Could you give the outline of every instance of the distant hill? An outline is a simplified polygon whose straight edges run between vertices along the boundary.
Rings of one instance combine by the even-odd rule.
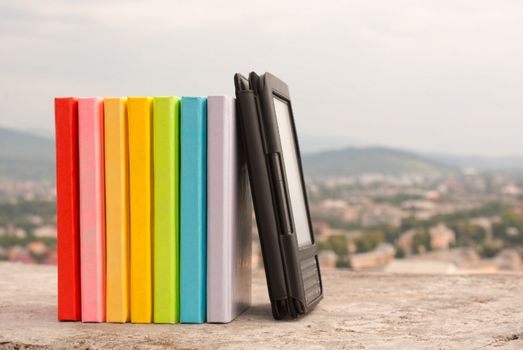
[[[0,128],[0,178],[10,178],[28,180],[53,180],[55,172],[54,143],[53,139],[10,129]]]
[[[305,174],[311,176],[347,176],[368,173],[379,173],[391,175],[398,175],[408,173],[414,173],[425,174],[454,172],[467,167],[472,167],[479,170],[516,171],[523,171],[523,156],[505,157],[465,156],[423,154],[383,147],[347,147],[340,149],[311,153],[311,149],[334,147],[344,142],[357,144],[349,139],[338,139],[329,141],[322,137],[317,138],[310,138],[300,143],[309,145],[302,150],[302,156]],[[6,178],[40,180],[49,180],[54,181],[55,175],[54,140],[51,132],[46,133],[38,130],[19,131],[0,127],[0,178]]]
[[[337,150],[349,147],[362,147],[367,146],[366,144],[357,140],[348,137],[332,136],[318,136],[307,134],[300,135],[299,136],[299,143],[300,149],[302,153],[310,153],[323,152],[329,150]]]
[[[306,154],[302,156],[304,171],[308,176],[341,176],[358,175],[366,173],[378,173],[390,175],[399,175],[409,173],[427,174],[436,173],[444,173],[456,171],[456,167],[438,162],[419,155],[415,153],[383,147],[368,147],[364,148],[354,147],[351,147],[339,150],[327,151],[311,154]]]
[[[430,159],[443,163],[462,168],[473,168],[480,171],[490,170],[505,171],[523,171],[523,156],[513,155],[515,156],[497,156],[461,155],[430,154],[429,154],[424,155]]]

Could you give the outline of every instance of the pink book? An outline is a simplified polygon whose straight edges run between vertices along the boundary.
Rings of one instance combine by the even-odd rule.
[[[83,322],[105,322],[105,209],[104,186],[104,121],[103,100],[99,98],[79,98],[78,103],[79,166],[80,208],[80,238],[81,282],[81,313]]]

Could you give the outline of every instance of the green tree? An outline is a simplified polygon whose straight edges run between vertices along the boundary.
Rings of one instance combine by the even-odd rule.
[[[384,242],[384,232],[379,230],[371,231],[366,232],[359,237],[355,239],[355,243],[357,252],[360,253],[371,251],[380,243]]]
[[[395,249],[396,249],[395,258],[400,259],[404,258],[406,254],[403,248],[402,248],[398,246],[396,246]]]
[[[329,249],[335,252],[338,256],[338,257],[342,257],[347,256],[349,252],[348,249],[348,244],[347,237],[343,235],[338,235],[336,236],[330,236],[327,241],[328,243]]]
[[[501,239],[507,246],[519,245],[523,244],[523,217],[519,214],[511,210],[505,210],[501,216],[501,222],[493,225],[493,231],[494,237]]]
[[[337,256],[336,267],[350,268],[351,267],[350,263],[350,259],[348,247],[348,241],[346,235],[338,235],[334,236],[330,236],[326,241],[317,243],[320,250],[330,250],[334,252]]]
[[[480,256],[483,258],[491,258],[497,255],[501,249],[501,246],[490,243],[484,243],[481,247],[479,251]]]
[[[351,262],[349,256],[345,256],[347,257],[339,258],[336,262],[336,267],[339,268],[352,268]]]
[[[429,251],[432,249],[431,244],[431,238],[429,233],[427,229],[423,228],[418,228],[413,238],[412,247],[412,249],[413,253],[418,254],[422,252],[423,250],[425,251]]]
[[[397,227],[390,225],[386,225],[381,228],[383,232],[385,237],[385,241],[390,243],[393,244],[397,241],[399,237],[402,232],[400,228],[401,227]]]
[[[466,222],[459,222],[449,226],[455,232],[457,245],[469,247],[473,246],[477,246],[481,245],[485,241],[487,234],[486,230],[483,227]]]

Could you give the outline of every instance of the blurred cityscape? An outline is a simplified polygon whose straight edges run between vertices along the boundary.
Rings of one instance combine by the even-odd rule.
[[[413,175],[391,176],[371,174],[340,178],[322,178],[308,179],[310,207],[316,239],[320,249],[321,267],[326,268],[338,267],[366,270],[397,272],[476,272],[523,271],[523,175],[502,173],[478,173],[470,171],[461,174],[430,176]],[[33,181],[0,180],[0,259],[25,263],[56,264],[56,232],[55,187],[51,182]],[[255,236],[254,264],[261,265],[259,245]]]
[[[56,264],[56,198],[54,183],[47,181],[0,179],[0,260],[6,260],[25,263]]]
[[[423,272],[450,273],[458,271],[473,272],[523,271],[522,259],[523,253],[523,179],[522,175],[503,173],[479,173],[470,169],[457,174],[432,176],[408,175],[394,177],[377,174],[340,178],[315,179],[309,186],[311,212],[317,242],[321,250],[320,257],[322,267],[348,267],[358,270],[383,270],[389,272]]]
[[[523,163],[517,159],[489,161],[500,170],[484,167],[485,159],[476,162],[477,168],[458,166],[456,159],[436,159],[407,152],[384,148],[350,148],[307,154],[303,158],[311,215],[322,268],[350,268],[356,270],[395,272],[449,273],[458,272],[476,273],[511,271],[523,272],[523,172],[522,168],[506,167]],[[56,264],[56,216],[54,174],[54,141],[50,139],[0,129],[0,236],[0,259],[25,263]],[[253,264],[261,267],[262,261],[253,215]]]

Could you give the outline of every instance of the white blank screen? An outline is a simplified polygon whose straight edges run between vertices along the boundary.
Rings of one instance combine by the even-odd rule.
[[[298,246],[301,247],[312,244],[311,235],[308,219],[302,181],[299,167],[296,143],[294,136],[289,105],[278,98],[274,97],[274,102],[277,122],[279,130],[285,170],[287,181],[288,190],[290,198],[290,205],[298,242]]]

